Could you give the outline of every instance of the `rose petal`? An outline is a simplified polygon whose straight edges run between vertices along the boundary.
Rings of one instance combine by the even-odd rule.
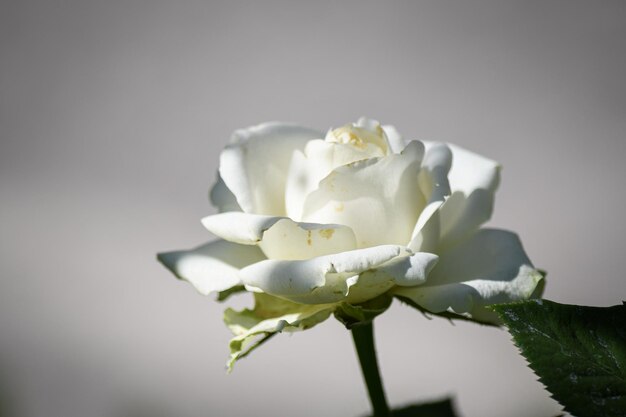
[[[369,269],[378,267],[406,252],[404,247],[393,245],[385,245],[350,251],[298,261],[268,260],[257,263],[241,270],[240,275],[244,284],[251,287],[259,289],[266,293],[304,304],[318,304],[338,302],[346,299],[349,287],[354,281],[348,282],[349,278]]]
[[[389,144],[384,131],[378,121],[362,117],[355,123],[345,125],[335,129],[330,130],[327,134],[325,140],[331,143],[349,144],[355,148],[368,152],[380,153],[381,156],[389,154]]]
[[[304,203],[307,195],[318,187],[319,183],[334,167],[334,161],[332,157],[312,158],[308,158],[303,152],[295,151],[293,155],[288,174],[286,183],[285,196],[285,203],[287,216],[297,221],[302,220],[302,212]],[[318,143],[320,147],[331,149],[340,146],[344,147],[346,146],[329,144],[321,140],[314,140],[309,142],[307,149],[313,144]]]
[[[260,261],[266,259],[262,252],[257,247],[240,245],[222,240],[217,240],[190,250],[184,250],[161,253],[157,255],[158,260],[180,279],[188,281],[201,293],[206,295],[212,292],[222,291],[241,284],[238,272],[241,268]]]
[[[450,245],[475,231],[492,216],[494,200],[494,195],[499,183],[501,166],[496,162],[454,145],[448,145],[453,153],[452,166],[448,176],[452,193],[450,197],[441,208],[441,238],[442,244]]]
[[[401,154],[366,160],[340,167],[332,171],[306,199],[302,220],[311,222],[345,224],[353,230],[357,238],[357,246],[361,248],[385,244],[399,244],[406,245],[410,238],[412,229],[424,205],[424,200],[418,188],[418,175],[423,154],[423,144],[414,141],[409,144]]]
[[[225,148],[220,157],[220,174],[224,182],[236,197],[240,206],[245,212],[261,214],[284,215],[285,211],[284,195],[287,172],[294,150],[302,150],[308,140],[324,137],[322,132],[292,124],[273,122],[266,123],[235,131],[232,138],[233,143]]]
[[[307,196],[319,187],[319,183],[336,168],[359,161],[376,157],[384,156],[380,148],[376,146],[361,149],[347,144],[328,142],[324,140],[312,140],[307,143],[304,153],[295,151],[291,162],[286,184],[285,197],[286,210],[288,217],[297,220],[302,220],[304,206]]]
[[[286,210],[288,216],[295,220],[302,220],[304,205],[307,195],[317,189],[321,181],[336,168],[359,161],[372,158],[386,156],[389,152],[389,144],[384,131],[377,121],[361,117],[357,122],[333,130],[329,130],[324,140],[319,139],[308,142],[303,153],[296,151],[293,156],[288,174],[286,188]]]
[[[237,202],[236,198],[234,195],[226,185],[221,177],[218,173],[216,182],[211,189],[209,194],[212,205],[217,208],[219,212],[237,211],[241,211],[241,208]]]
[[[390,125],[383,125],[382,127],[384,131],[388,141],[391,152],[398,154],[402,152],[406,145],[406,143],[400,134],[394,126]]]
[[[229,241],[245,245],[253,245],[258,244],[269,259],[285,259],[290,260],[303,259],[356,249],[356,242],[354,234],[350,228],[342,225],[329,224],[298,223],[288,218],[271,216],[249,214],[241,212],[229,212],[205,217],[202,221],[203,225],[214,234]]]
[[[481,229],[468,239],[440,254],[439,262],[430,273],[427,282],[420,286],[408,288],[397,288],[393,290],[394,294],[407,298],[433,313],[437,313],[449,310],[459,314],[483,315],[482,307],[486,305],[527,299],[532,295],[543,276],[532,265],[525,252],[517,235],[507,231],[492,229]]]
[[[434,254],[423,252],[410,254],[409,256],[396,259],[377,269],[375,273],[385,274],[392,277],[396,285],[408,287],[419,285],[425,282],[430,272],[438,262],[439,257]]]
[[[359,276],[352,279],[349,283],[349,291],[347,301],[351,303],[359,303],[373,298],[385,292],[395,286],[402,286],[409,287],[419,285],[425,282],[429,273],[438,261],[438,256],[433,254],[421,252],[405,256],[400,256],[382,266],[363,272]]]
[[[419,178],[420,190],[427,199],[427,203],[416,222],[408,247],[415,252],[435,252],[439,243],[440,233],[440,218],[439,211],[444,202],[451,192],[448,177],[452,159],[452,154],[448,146],[438,143],[429,143],[427,147]]]

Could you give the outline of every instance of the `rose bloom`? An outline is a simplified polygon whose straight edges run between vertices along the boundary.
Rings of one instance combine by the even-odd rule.
[[[500,175],[500,164],[454,145],[403,139],[395,129],[365,118],[325,133],[293,124],[266,123],[235,131],[230,144],[221,152],[218,178],[209,195],[219,213],[202,219],[203,225],[219,239],[193,249],[160,254],[158,259],[178,277],[190,282],[202,295],[218,291],[222,300],[233,292],[246,290],[255,293],[255,307],[238,312],[226,309],[225,321],[236,336],[231,342],[231,364],[270,335],[283,330],[302,330],[321,322],[334,313],[340,318],[347,311],[385,311],[393,295],[425,312],[485,322],[497,321],[485,305],[526,299],[540,293],[543,275],[533,267],[514,232],[480,227],[491,215]]]

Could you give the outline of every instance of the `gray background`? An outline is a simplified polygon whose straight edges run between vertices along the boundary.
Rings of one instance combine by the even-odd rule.
[[[157,251],[189,247],[211,239],[198,220],[212,211],[206,193],[214,178],[219,152],[233,129],[268,120],[295,121],[325,130],[365,115],[397,126],[407,137],[451,141],[500,161],[505,166],[492,225],[517,230],[536,265],[550,271],[546,297],[561,302],[606,306],[626,299],[626,223],[624,219],[626,164],[626,4],[623,0],[564,1],[274,2],[49,1],[3,0],[0,4],[0,390],[15,416],[77,417],[106,416],[358,416],[369,408],[348,333],[334,320],[295,336],[281,335],[240,363],[231,376],[224,373],[229,333],[221,323],[222,306],[175,279],[153,259]],[[463,416],[554,416],[559,409],[529,370],[504,331],[461,323],[454,326],[442,320],[428,320],[406,306],[396,305],[377,321],[377,339],[388,396],[395,405],[453,394]],[[234,304],[247,305],[245,297]]]

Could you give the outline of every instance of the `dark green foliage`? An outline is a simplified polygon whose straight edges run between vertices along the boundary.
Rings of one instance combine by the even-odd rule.
[[[391,416],[394,417],[456,417],[457,415],[454,410],[451,399],[442,399],[444,400],[408,406],[400,409],[392,410]]]
[[[544,300],[530,300],[523,302],[491,306],[505,323],[515,342],[541,381],[566,410],[577,417],[596,416],[626,416],[626,304],[606,308],[566,305]]]

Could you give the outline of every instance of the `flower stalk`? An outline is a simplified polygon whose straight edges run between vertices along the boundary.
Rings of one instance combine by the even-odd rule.
[[[390,411],[386,399],[379,371],[375,349],[373,329],[373,322],[354,326],[351,331],[361,367],[363,375],[367,388],[373,411],[373,417],[390,417]]]

